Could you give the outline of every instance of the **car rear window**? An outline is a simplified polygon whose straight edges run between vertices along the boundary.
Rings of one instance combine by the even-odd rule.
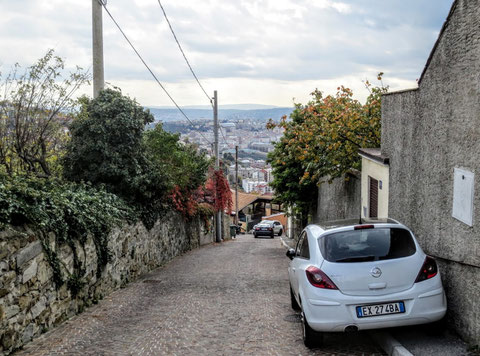
[[[322,254],[328,262],[356,262],[385,260],[405,257],[413,255],[416,251],[415,243],[409,231],[401,228],[373,228],[369,229],[353,230],[329,234],[319,239],[319,243]]]

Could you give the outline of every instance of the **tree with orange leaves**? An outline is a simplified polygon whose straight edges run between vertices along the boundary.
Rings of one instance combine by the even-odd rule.
[[[312,94],[313,99],[306,105],[296,104],[295,109],[288,120],[285,116],[278,124],[271,121],[267,124],[267,128],[280,127],[284,129],[284,136],[276,145],[268,160],[273,169],[274,180],[272,185],[275,190],[277,199],[291,207],[305,219],[305,215],[315,206],[317,198],[317,186],[325,181],[331,181],[335,178],[342,176],[351,169],[360,169],[361,161],[357,150],[362,147],[376,147],[380,146],[381,122],[381,95],[388,91],[388,87],[384,86],[382,80],[383,72],[377,76],[380,86],[374,86],[366,80],[365,87],[370,92],[364,105],[353,97],[352,90],[343,86],[338,87],[336,95],[324,96],[321,91],[315,90]]]

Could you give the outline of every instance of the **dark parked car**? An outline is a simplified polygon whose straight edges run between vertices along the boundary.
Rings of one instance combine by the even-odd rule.
[[[274,230],[274,222],[272,221],[267,221],[267,220],[255,225],[253,233],[255,238],[259,237],[260,236],[268,236],[272,238],[274,238],[275,233]]]

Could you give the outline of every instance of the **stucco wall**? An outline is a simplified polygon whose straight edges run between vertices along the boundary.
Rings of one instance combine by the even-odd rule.
[[[0,355],[8,353],[26,343],[43,332],[57,325],[140,275],[166,263],[176,256],[205,243],[211,243],[213,239],[212,233],[205,233],[203,223],[199,220],[186,223],[180,215],[170,212],[149,231],[140,223],[133,225],[126,224],[113,230],[108,239],[108,246],[111,253],[111,260],[102,271],[101,275],[97,277],[97,260],[96,247],[91,237],[82,246],[75,242],[75,249],[83,269],[81,280],[84,284],[76,296],[72,295],[72,291],[66,285],[56,286],[53,280],[53,272],[37,234],[27,227],[21,228],[12,228],[0,232]],[[55,250],[60,261],[61,269],[64,279],[73,272],[74,257],[72,248],[67,244],[58,245],[55,236],[51,234],[48,240],[50,248]]]
[[[318,199],[317,210],[313,217],[313,222],[316,222],[332,220],[348,218],[360,218],[361,209],[361,184],[360,173],[355,172],[346,175],[346,179],[343,177],[334,179],[332,183],[325,182],[320,185],[318,189]]]
[[[459,333],[467,339],[478,343],[480,339],[480,306],[478,299],[480,292],[480,9],[479,1],[459,0],[439,41],[417,90],[385,95],[382,100],[382,154],[390,158],[390,188],[389,215],[411,227],[427,253],[441,258],[449,306],[449,317]],[[452,217],[454,168],[462,168],[475,173],[473,228]]]
[[[379,181],[378,196],[378,218],[388,218],[389,181],[389,169],[388,165],[384,165],[373,161],[364,157],[362,157],[361,195],[362,217],[369,217],[369,176]]]

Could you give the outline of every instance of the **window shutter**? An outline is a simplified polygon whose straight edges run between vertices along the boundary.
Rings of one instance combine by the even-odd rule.
[[[369,217],[372,218],[377,218],[378,216],[378,180],[375,179],[371,177],[369,177]]]

